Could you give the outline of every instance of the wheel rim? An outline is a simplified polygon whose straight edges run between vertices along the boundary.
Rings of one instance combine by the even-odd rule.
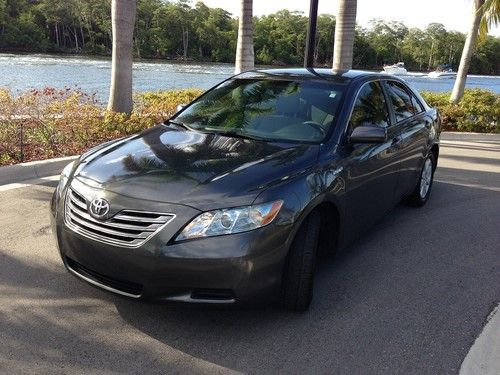
[[[425,161],[421,175],[420,186],[420,196],[423,200],[425,198],[430,188],[432,180],[432,162],[430,158],[429,158]]]

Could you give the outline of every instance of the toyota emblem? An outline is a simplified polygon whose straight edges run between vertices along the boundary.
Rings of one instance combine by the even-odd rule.
[[[110,208],[109,202],[102,198],[95,198],[91,201],[89,209],[91,214],[93,217],[100,219],[104,218],[107,214],[109,212]]]

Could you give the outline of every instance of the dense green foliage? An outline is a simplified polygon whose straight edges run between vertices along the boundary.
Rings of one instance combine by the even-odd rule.
[[[0,51],[56,52],[94,54],[111,54],[111,41],[110,0],[0,0]],[[134,55],[143,58],[170,58],[230,62],[234,61],[237,31],[237,20],[224,9],[210,8],[199,2],[195,4],[188,0],[171,1],[157,0],[138,0],[137,17],[134,44]],[[354,67],[379,69],[383,65],[403,61],[412,70],[432,70],[440,64],[447,63],[457,69],[465,38],[465,34],[446,30],[442,24],[431,24],[425,29],[408,28],[402,23],[373,20],[369,28],[357,28],[354,49]],[[304,54],[307,24],[307,16],[301,13],[283,10],[273,14],[254,18],[255,55],[258,64],[301,64]],[[472,60],[470,74],[500,74],[500,38],[490,36],[480,43]],[[321,15],[318,20],[318,33],[315,57],[318,65],[331,66],[335,25],[335,16]]]
[[[91,147],[109,140],[135,133],[148,128],[171,116],[175,111],[178,104],[189,102],[201,94],[202,90],[190,89],[177,91],[144,93],[136,95],[134,112],[129,118],[124,114],[108,111],[99,106],[94,95],[88,95],[78,90],[46,88],[42,90],[33,90],[16,97],[6,90],[0,90],[0,165],[6,165],[25,161],[45,159],[55,157],[79,154]]]
[[[26,161],[78,154],[95,145],[113,139],[138,132],[160,122],[174,113],[178,104],[189,102],[201,94],[201,90],[194,89],[138,94],[135,98],[135,109],[129,119],[124,115],[107,111],[98,105],[94,96],[71,89],[57,90],[49,87],[42,90],[34,90],[15,97],[8,91],[0,89],[0,166]],[[450,130],[500,133],[499,119],[500,115],[500,95],[485,90],[473,89],[466,89],[464,98],[459,105],[453,105],[448,103],[449,93],[423,93],[429,104],[438,107],[442,118],[443,130]]]
[[[442,120],[443,130],[458,131],[464,131],[486,133],[500,133],[500,94],[495,94],[490,91],[479,89],[465,89],[463,98],[458,105],[449,103],[450,92],[439,93],[427,92],[421,93],[428,104],[439,109],[440,115]]]

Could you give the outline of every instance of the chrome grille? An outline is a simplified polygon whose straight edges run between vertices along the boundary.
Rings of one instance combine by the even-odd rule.
[[[66,199],[65,210],[65,221],[67,226],[74,231],[82,235],[95,240],[124,247],[138,247],[144,243],[173,219],[176,215],[170,214],[153,212],[129,210],[122,210],[112,217],[102,221],[98,220],[91,216],[88,210],[87,200],[80,194],[69,187]]]

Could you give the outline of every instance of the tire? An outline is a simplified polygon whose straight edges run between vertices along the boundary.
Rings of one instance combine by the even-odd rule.
[[[407,197],[405,198],[405,202],[412,206],[416,207],[420,207],[424,206],[427,202],[430,196],[432,188],[434,172],[435,171],[436,161],[433,153],[430,153],[424,161],[415,190]]]
[[[300,312],[307,310],[312,299],[314,274],[319,237],[320,229],[320,215],[316,212],[312,212],[302,224],[294,238],[288,256],[283,276],[282,301],[283,308],[287,310]]]

